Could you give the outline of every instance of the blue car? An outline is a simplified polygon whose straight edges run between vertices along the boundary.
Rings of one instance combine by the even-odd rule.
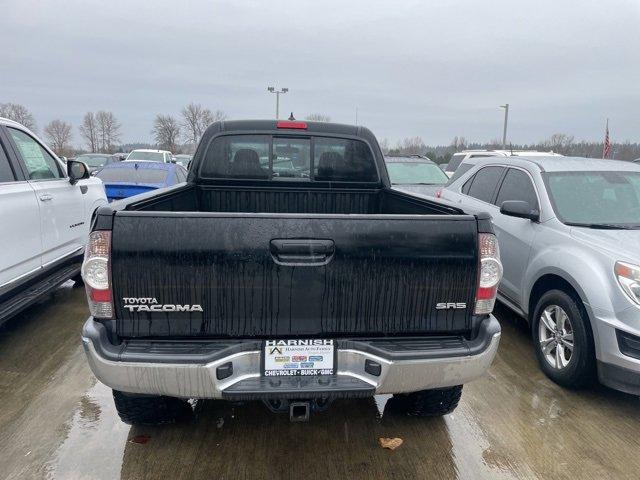
[[[130,160],[106,165],[94,175],[101,179],[105,187],[106,195],[109,202],[150,191],[156,189],[171,186],[186,181],[187,175],[187,170],[179,164],[163,163],[152,161]]]

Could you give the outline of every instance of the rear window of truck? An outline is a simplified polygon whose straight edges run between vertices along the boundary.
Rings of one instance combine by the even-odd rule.
[[[294,137],[263,135],[224,135],[214,139],[208,147],[200,172],[201,178],[229,178],[283,181],[379,182],[379,179],[373,155],[367,144],[359,140],[324,137]]]

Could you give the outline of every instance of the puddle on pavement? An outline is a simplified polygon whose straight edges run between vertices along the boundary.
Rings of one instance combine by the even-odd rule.
[[[66,437],[46,466],[47,478],[55,479],[78,478],[95,478],[114,479],[120,477],[121,465],[130,427],[119,420],[114,406],[111,389],[96,381],[94,386],[85,393],[78,403],[68,426]]]

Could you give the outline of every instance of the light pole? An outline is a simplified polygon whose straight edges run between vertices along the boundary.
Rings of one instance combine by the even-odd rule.
[[[268,87],[268,91],[276,94],[276,120],[280,119],[279,118],[279,98],[280,94],[284,94],[288,92],[290,90],[287,88],[283,88],[279,90],[277,90],[273,87]]]
[[[503,149],[506,149],[507,129],[508,119],[509,105],[508,103],[504,105],[499,106],[502,108],[505,110],[504,124],[503,131]]]

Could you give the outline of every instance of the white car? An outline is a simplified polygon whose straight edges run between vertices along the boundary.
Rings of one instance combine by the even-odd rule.
[[[142,160],[155,161],[165,163],[172,163],[173,156],[171,152],[162,150],[144,149],[139,149],[131,151],[125,160]]]
[[[553,156],[561,156],[563,155],[552,152],[529,151],[523,150],[467,150],[453,154],[445,170],[446,175],[450,178],[456,173],[463,161],[466,165],[470,166],[474,165],[479,159],[490,157],[508,157],[512,156],[516,157],[523,156],[531,157],[536,156],[542,156],[546,157]],[[465,172],[461,172],[455,177],[457,178]],[[470,160],[472,159],[477,159],[474,161]]]
[[[93,214],[101,205],[107,205],[106,195],[101,180],[90,177],[88,168],[84,163],[69,160],[65,166],[47,146],[25,127],[13,121],[0,118],[0,324],[71,277],[79,280],[79,272]]]

